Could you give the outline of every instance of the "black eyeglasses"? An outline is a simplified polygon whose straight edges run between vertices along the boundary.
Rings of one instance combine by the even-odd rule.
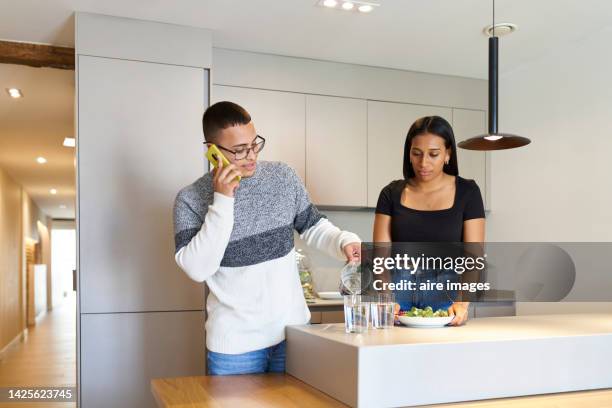
[[[249,147],[245,146],[240,146],[234,150],[229,149],[224,147],[217,144],[215,145],[220,149],[226,151],[234,155],[235,160],[242,160],[248,157],[251,150],[256,154],[260,152],[264,148],[265,144],[265,138],[259,135],[258,134]],[[214,143],[208,142],[203,142],[207,146]]]

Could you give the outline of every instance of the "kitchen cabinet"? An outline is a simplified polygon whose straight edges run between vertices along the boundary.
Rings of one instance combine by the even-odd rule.
[[[213,103],[221,101],[229,101],[239,104],[249,112],[258,134],[266,139],[266,146],[259,156],[259,160],[280,161],[286,163],[296,170],[297,174],[304,180],[306,171],[305,138],[306,127],[305,122],[305,110],[306,96],[302,94],[285,92],[215,85],[212,89],[211,99]]]
[[[314,203],[321,205],[357,207],[365,207],[367,203],[367,104],[366,100],[312,95],[306,95],[306,186]]]
[[[336,300],[325,300],[317,298],[313,303],[307,303],[311,313],[310,324],[329,323],[340,323],[344,322],[344,316],[343,301],[342,299]]]
[[[489,195],[489,184],[487,179],[489,166],[487,166],[488,156],[486,152],[461,149],[459,147],[458,152],[459,173],[462,177],[475,180],[480,188],[485,205],[485,209],[489,209],[490,200],[488,199]],[[477,110],[453,109],[453,127],[457,144],[461,141],[486,132],[486,117],[484,111]]]
[[[85,407],[150,407],[156,404],[150,393],[150,377],[162,375],[201,375],[205,373],[204,320],[204,285],[193,281],[177,266],[174,259],[173,204],[178,191],[196,180],[206,172],[201,124],[202,112],[209,105],[212,32],[204,29],[78,12],[75,17],[77,147],[76,151],[77,185],[77,335],[77,405]]]
[[[180,188],[191,183],[205,172],[201,128],[202,108],[208,104],[208,73],[206,69],[79,55],[78,60],[78,172],[79,290],[81,294],[80,313],[142,312],[156,310],[201,310],[203,306],[203,287],[189,279],[175,264],[172,210],[175,196]]]
[[[485,111],[381,101],[368,101],[361,99],[327,96],[219,85],[212,87],[212,102],[227,100],[240,104],[251,114],[258,133],[266,138],[266,146],[259,159],[285,162],[295,169],[305,183],[314,203],[321,206],[354,207],[375,207],[381,190],[391,181],[403,178],[402,169],[405,137],[411,124],[420,117],[435,115],[443,117],[453,125],[457,142],[485,131]],[[481,190],[486,209],[489,209],[488,157],[486,153],[458,149],[459,172],[462,177],[476,180]]]
[[[343,310],[341,311],[334,311],[322,312],[321,315],[321,323],[325,324],[332,323],[344,323],[344,312]]]
[[[317,312],[311,311],[311,315],[310,324],[317,324],[321,323],[322,316],[322,312]]]
[[[80,369],[84,372],[93,374],[83,376],[81,382],[81,406],[90,408],[105,407],[153,407],[155,402],[150,392],[149,382],[151,378],[161,377],[205,375],[204,314],[200,311],[175,312],[83,314],[80,321],[82,333]]]
[[[368,190],[367,207],[375,207],[381,190],[389,183],[394,180],[403,179],[403,168],[404,146],[406,136],[410,127],[415,120],[421,117],[435,115],[440,116],[451,122],[452,110],[448,108],[386,102],[368,101],[367,105],[368,153]]]
[[[311,312],[310,324],[318,324],[339,323],[344,323],[344,314],[343,309],[339,311]]]

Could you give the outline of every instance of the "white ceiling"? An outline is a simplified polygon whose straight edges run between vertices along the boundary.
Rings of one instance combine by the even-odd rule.
[[[214,30],[214,46],[313,58],[479,78],[486,78],[486,39],[481,33],[482,28],[491,23],[491,0],[380,0],[381,6],[367,16],[315,7],[315,0],[46,0],[0,0],[0,38],[14,40],[74,46],[72,12],[84,11],[209,28]],[[497,0],[497,20],[512,22],[519,26],[519,31],[502,41],[502,72],[509,70],[556,47],[594,33],[612,20],[612,0]]]
[[[62,147],[63,137],[74,136],[74,71],[30,67],[7,64],[0,64],[0,166],[16,181],[23,187],[44,213],[54,218],[74,218],[75,183],[74,148]],[[9,87],[16,87],[22,90],[24,97],[20,99],[11,99],[4,90]],[[40,155],[49,161],[45,164],[37,164],[36,159]],[[52,196],[49,192],[50,188],[55,188],[58,194]],[[65,210],[59,207],[65,205]]]

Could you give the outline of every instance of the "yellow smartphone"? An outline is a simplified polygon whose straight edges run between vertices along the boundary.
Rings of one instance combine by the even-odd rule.
[[[219,161],[220,159],[224,167],[230,166],[230,162],[214,144],[210,144],[206,153],[207,158],[214,168],[219,168]],[[238,182],[241,180],[241,176],[237,176],[236,178]]]

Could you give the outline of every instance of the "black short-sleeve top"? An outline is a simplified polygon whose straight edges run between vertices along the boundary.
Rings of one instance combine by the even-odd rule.
[[[387,185],[380,193],[375,213],[391,216],[391,242],[461,242],[463,238],[463,221],[485,217],[483,202],[479,187],[473,180],[468,180],[456,175],[455,180],[456,187],[454,201],[451,208],[440,210],[418,210],[406,207],[401,204],[402,191],[406,185],[407,180],[396,180]]]

